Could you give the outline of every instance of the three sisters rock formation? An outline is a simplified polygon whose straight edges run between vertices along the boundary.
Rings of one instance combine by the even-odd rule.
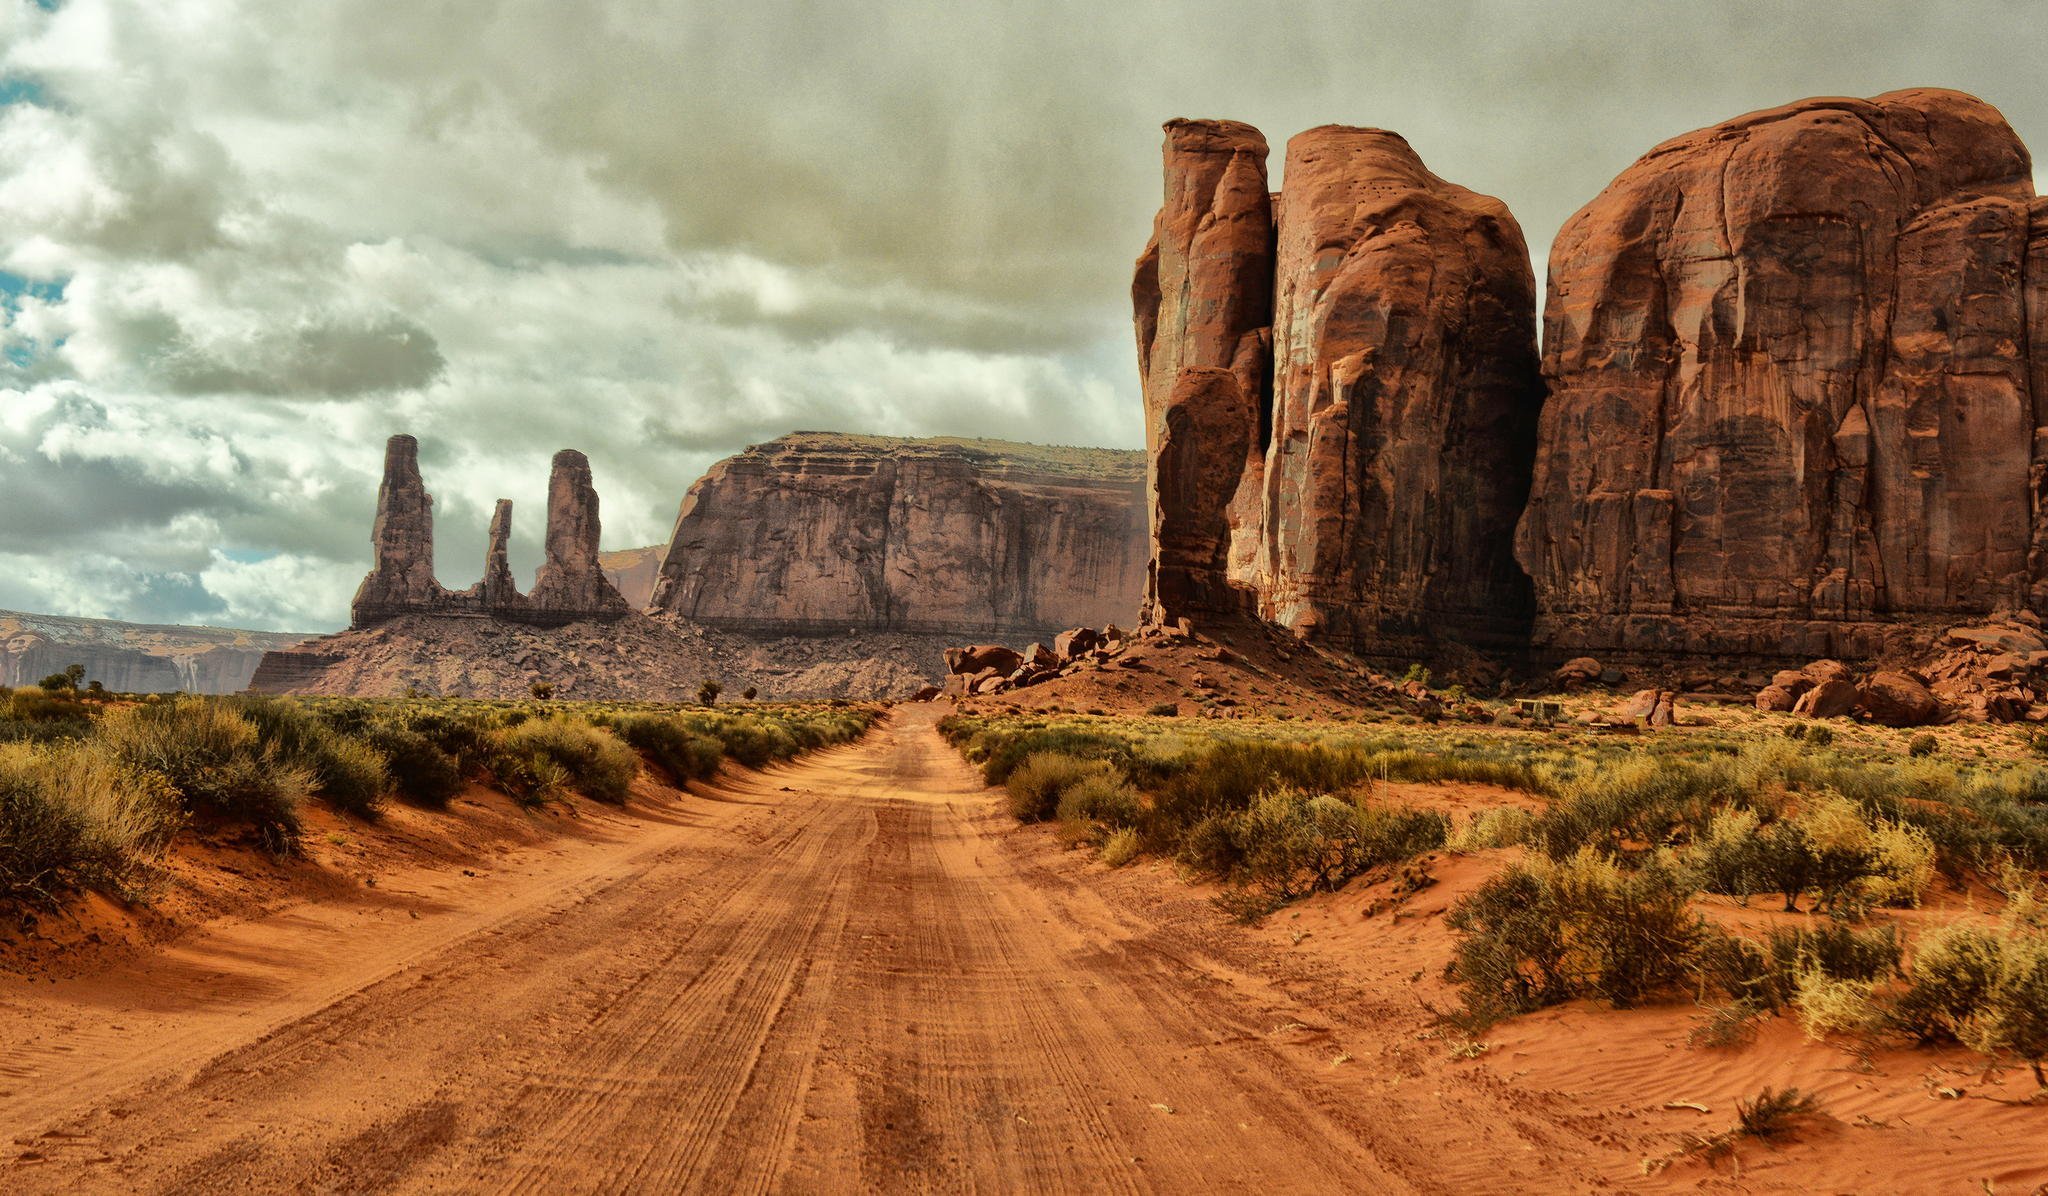
[[[1165,126],[1165,199],[1132,287],[1146,412],[1154,558],[1146,617],[1246,612],[1369,654],[1407,654],[1444,640],[1560,658],[1598,650],[1625,658],[1869,656],[1956,617],[2048,609],[2048,203],[2034,198],[2029,154],[1994,108],[1960,92],[1914,89],[1865,100],[1819,98],[1741,117],[1653,148],[1568,221],[1552,247],[1540,359],[1533,282],[1522,232],[1503,204],[1435,177],[1400,136],[1380,130],[1318,127],[1288,143],[1282,192],[1269,195],[1264,137],[1233,121],[1174,121]]]

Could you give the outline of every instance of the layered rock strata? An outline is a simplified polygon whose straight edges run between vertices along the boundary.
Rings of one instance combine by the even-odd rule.
[[[1267,193],[1263,136],[1237,122],[1178,120],[1165,126],[1165,198],[1133,282],[1134,311],[1146,411],[1154,566],[1145,614],[1152,623],[1247,608],[1304,634],[1375,653],[1423,651],[1440,637],[1489,646],[1517,646],[1530,618],[1530,589],[1512,557],[1513,530],[1526,496],[1538,409],[1533,280],[1521,231],[1504,205],[1433,176],[1403,138],[1383,130],[1324,126],[1290,141],[1283,192]]]
[[[277,633],[202,627],[138,624],[104,620],[0,611],[0,686],[29,686],[74,664],[84,667],[86,683],[97,682],[110,691],[130,693],[149,692],[233,693],[245,688],[266,652],[289,647],[310,637],[307,633]]]
[[[934,633],[960,640],[1042,639],[1074,623],[1130,620],[1141,603],[1147,557],[1142,457],[1134,452],[1052,448],[999,442],[796,433],[716,463],[685,497],[653,597],[654,608],[712,627],[773,634]]]
[[[1864,99],[1814,99],[1748,115],[1665,143],[1638,160],[1565,225],[1552,249],[1542,371],[1549,385],[1531,500],[1519,530],[1518,555],[1536,584],[1538,653],[1868,658],[1899,644],[1903,628],[2048,601],[2048,483],[2048,213],[2033,195],[2029,155],[1996,109],[1962,93],[1919,89]]]
[[[361,629],[404,615],[487,617],[550,626],[591,619],[616,620],[630,609],[598,562],[599,508],[587,458],[573,450],[562,450],[553,460],[547,508],[547,555],[531,596],[519,594],[509,566],[512,503],[498,499],[488,534],[484,577],[465,591],[448,591],[434,576],[432,502],[419,471],[417,440],[402,433],[389,438],[373,530],[374,566],[359,587],[352,606],[351,628]]]

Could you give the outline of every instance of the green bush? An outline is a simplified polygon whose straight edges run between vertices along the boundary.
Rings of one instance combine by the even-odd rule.
[[[1497,874],[1452,910],[1447,923],[1460,934],[1452,972],[1463,988],[1467,1018],[1476,1023],[1580,997],[1599,997],[1621,1008],[1679,986],[1698,974],[1710,931],[1688,905],[1692,890],[1656,861],[1631,871],[1587,848],[1560,862],[1538,857]]]
[[[231,705],[255,725],[266,753],[278,761],[307,770],[313,776],[315,793],[337,808],[368,819],[378,815],[389,783],[387,763],[380,751],[362,739],[344,734],[299,703],[283,698],[247,697],[234,700]]]
[[[1106,771],[1087,776],[1061,790],[1056,809],[1058,820],[1071,823],[1097,823],[1114,830],[1134,827],[1141,813],[1138,793],[1131,785]]]
[[[1185,862],[1261,895],[1270,908],[1316,891],[1333,891],[1367,870],[1442,847],[1449,832],[1449,818],[1436,812],[1371,806],[1333,796],[1284,787],[1262,795],[1242,810],[1210,816],[1189,835],[1181,856]]]
[[[1114,868],[1122,867],[1136,858],[1140,851],[1140,841],[1135,829],[1126,827],[1112,832],[1105,840],[1100,851],[1100,858],[1108,866]]]
[[[1455,853],[1464,854],[1482,850],[1512,846],[1526,841],[1536,822],[1536,815],[1517,807],[1498,807],[1477,812],[1456,828],[1446,842],[1446,848]]]
[[[1010,771],[1005,781],[1008,810],[1018,821],[1029,822],[1050,820],[1057,815],[1061,799],[1067,790],[1091,779],[1113,779],[1114,771],[1105,762],[1082,759],[1055,752],[1039,752],[1026,758]]]
[[[1895,1027],[1922,1043],[1965,1042],[1971,1032],[1973,1018],[1985,1007],[2001,973],[2002,941],[1991,929],[1955,924],[1927,934],[1916,945],[1912,961],[1906,970],[1907,987],[1893,1005],[1892,1017]]]
[[[1954,1039],[1985,1054],[2008,1054],[2030,1063],[2038,1084],[2048,1088],[2042,1060],[2048,1059],[2048,915],[2044,915],[2040,893],[2030,884],[2013,895],[1996,931],[1955,925],[1930,935],[1921,943],[1907,974],[1908,986],[1893,1004],[1892,1021],[1897,1027],[1923,1041]]]
[[[653,714],[629,714],[611,720],[610,727],[626,742],[649,757],[679,785],[689,781],[707,779],[715,773],[725,753],[720,739],[692,730],[676,718]]]
[[[534,793],[567,783],[594,800],[618,804],[626,802],[631,783],[639,770],[639,756],[617,737],[573,715],[558,715],[529,719],[500,733],[497,759],[505,761],[524,789]],[[553,785],[545,764],[551,764],[560,771],[561,781]]]
[[[1179,761],[1158,788],[1147,829],[1150,836],[1160,843],[1172,844],[1207,817],[1247,809],[1260,794],[1281,788],[1328,794],[1369,790],[1370,754],[1356,747],[1226,739],[1195,752]]]
[[[456,757],[443,750],[428,736],[408,726],[395,723],[377,723],[368,725],[361,734],[366,741],[384,756],[391,786],[407,801],[429,808],[442,808],[461,790],[465,776]]]
[[[695,724],[719,740],[725,754],[748,768],[761,769],[772,763],[793,758],[804,748],[789,726],[779,720],[749,714],[741,716],[715,716],[712,721]]]
[[[162,776],[186,809],[196,816],[248,823],[271,850],[285,853],[295,848],[301,828],[299,807],[316,785],[310,770],[283,761],[265,749],[256,725],[225,702],[199,698],[183,698],[111,711],[100,720],[98,737],[121,763]]]

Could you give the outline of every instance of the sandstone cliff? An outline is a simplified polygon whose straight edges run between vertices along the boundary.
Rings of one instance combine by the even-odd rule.
[[[598,561],[607,576],[631,609],[644,610],[650,605],[665,549],[661,544],[638,548],[603,552]]]
[[[1275,308],[1272,440],[1266,463],[1262,612],[1277,623],[1342,644],[1373,651],[1420,649],[1438,637],[1491,646],[1515,645],[1525,633],[1531,606],[1527,584],[1511,555],[1514,526],[1525,501],[1541,392],[1536,380],[1534,284],[1522,231],[1503,203],[1436,178],[1401,136],[1382,130],[1324,125],[1290,140],[1280,205]]]
[[[707,626],[769,632],[903,631],[973,638],[1029,638],[1079,623],[1132,620],[1141,600],[1146,557],[1141,455],[1134,452],[1054,448],[981,440],[907,439],[796,432],[715,464],[685,498],[654,596],[654,607]]]
[[[244,689],[265,652],[291,647],[309,637],[301,633],[275,633],[201,627],[155,625],[0,611],[0,686],[28,686],[75,663],[84,666],[87,679],[116,692],[154,692],[233,693]]]
[[[2048,595],[2048,532],[2040,510],[2048,435],[2048,240],[2026,150],[1993,107],[1956,92],[1915,90],[1862,99],[1813,99],[1741,117],[1653,148],[1564,226],[1551,253],[1542,371],[1549,384],[1533,490],[1517,549],[1536,586],[1538,651],[1559,656],[1585,651],[1871,657],[1902,624],[2041,604]]]
[[[1238,122],[1176,120],[1165,125],[1163,204],[1133,279],[1134,314],[1147,420],[1154,571],[1145,617],[1158,624],[1186,615],[1250,610],[1304,634],[1379,655],[1425,653],[1442,638],[1493,647],[1519,646],[1531,611],[1530,588],[1512,556],[1512,536],[1526,496],[1541,392],[1536,370],[1534,287],[1521,230],[1502,203],[1436,178],[1398,134],[1326,125],[1290,141],[1283,192],[1267,193],[1264,137]]]

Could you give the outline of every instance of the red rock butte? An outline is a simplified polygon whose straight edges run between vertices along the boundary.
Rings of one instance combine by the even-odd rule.
[[[1453,641],[1493,650],[1529,647],[1539,661],[1600,651],[1623,659],[1871,657],[1961,618],[2048,608],[2048,204],[2034,198],[2029,155],[1995,108],[1959,92],[1914,89],[1868,99],[1812,99],[1734,119],[1654,147],[1566,223],[1551,251],[1541,357],[1536,354],[1534,284],[1520,230],[1502,203],[1437,178],[1396,133],[1325,125],[1290,141],[1281,193],[1266,193],[1264,137],[1242,123],[1179,120],[1165,126],[1165,199],[1132,288],[1147,420],[1154,556],[1147,619],[1243,611],[1367,654],[1398,655]]]

